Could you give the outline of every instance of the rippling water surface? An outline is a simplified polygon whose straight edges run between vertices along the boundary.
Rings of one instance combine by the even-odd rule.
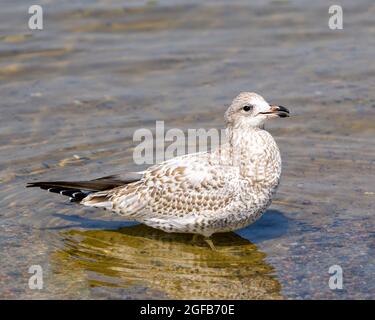
[[[374,4],[372,0],[341,1],[344,11],[344,29],[333,31],[328,28],[328,7],[325,1],[221,1],[104,1],[41,1],[45,13],[43,31],[30,31],[27,27],[28,1],[8,1],[0,13],[0,298],[219,298],[228,299],[375,298],[374,273],[375,129]],[[271,208],[256,224],[237,232],[213,237],[219,252],[213,252],[202,242],[192,243],[190,236],[166,234],[141,225],[126,222],[106,212],[77,206],[56,195],[23,188],[28,181],[89,178],[142,168],[134,165],[132,157],[134,131],[141,127],[153,129],[157,120],[165,120],[168,128],[223,128],[223,111],[234,96],[243,90],[260,92],[270,102],[286,106],[292,111],[293,117],[270,123],[268,129],[276,138],[282,153],[284,168],[280,189]],[[42,265],[44,272],[44,289],[35,291],[28,288],[28,267],[37,264]],[[340,291],[330,291],[328,284],[328,268],[336,263],[344,270],[344,288]]]

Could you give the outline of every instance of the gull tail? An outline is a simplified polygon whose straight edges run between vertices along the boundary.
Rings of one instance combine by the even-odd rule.
[[[124,175],[116,175],[108,176],[92,180],[86,181],[77,181],[73,182],[67,181],[39,182],[28,183],[26,187],[38,187],[44,190],[54,193],[58,193],[62,195],[70,197],[70,202],[80,202],[86,197],[91,194],[96,193],[102,191],[110,190],[114,188],[138,181],[141,179],[142,175],[138,173],[128,173]]]

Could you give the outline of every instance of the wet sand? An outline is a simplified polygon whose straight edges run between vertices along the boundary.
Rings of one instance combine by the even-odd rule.
[[[44,31],[27,30],[27,2],[22,0],[5,7],[0,13],[0,255],[0,298],[86,298],[167,299],[171,298],[298,299],[359,299],[375,297],[374,265],[375,135],[375,69],[372,63],[375,47],[373,18],[375,7],[371,0],[358,2],[342,1],[344,12],[344,30],[333,31],[328,28],[328,7],[325,1],[271,1],[266,5],[244,1],[218,2],[179,1],[176,5],[169,1],[131,2],[126,5],[119,1],[83,1],[79,4],[45,3]],[[166,128],[223,128],[223,111],[239,91],[257,91],[270,102],[288,107],[294,116],[268,124],[267,128],[275,137],[282,152],[283,176],[276,198],[269,211],[255,224],[234,233],[214,236],[220,249],[218,254],[211,252],[203,243],[193,244],[186,236],[165,234],[142,226],[129,223],[104,211],[79,207],[54,194],[24,188],[27,181],[90,178],[143,168],[133,165],[133,132],[139,128],[155,128],[155,120],[165,120]],[[29,290],[27,269],[34,264],[42,265],[45,275],[44,290]],[[344,271],[344,290],[330,291],[328,268],[337,263]]]

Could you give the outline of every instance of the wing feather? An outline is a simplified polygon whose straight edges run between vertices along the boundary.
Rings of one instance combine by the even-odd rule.
[[[165,219],[169,217],[186,218],[190,216],[199,216],[203,214],[211,214],[228,206],[235,195],[239,173],[238,168],[231,166],[226,167],[210,164],[210,154],[204,153],[198,153],[175,158],[154,166],[143,172],[143,178],[137,182],[115,188],[106,193],[105,201],[108,208],[125,216],[141,221],[152,219]],[[97,193],[86,197],[82,203],[86,205],[99,206],[95,200],[96,196],[103,196]]]

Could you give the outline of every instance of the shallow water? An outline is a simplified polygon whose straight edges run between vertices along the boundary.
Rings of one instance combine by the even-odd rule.
[[[344,11],[344,30],[331,31],[328,27],[328,7],[325,1],[269,1],[267,5],[244,1],[175,1],[124,2],[104,1],[57,2],[41,1],[45,11],[43,32],[27,30],[27,1],[11,2],[0,11],[0,212],[0,298],[207,298],[340,299],[375,298],[374,231],[375,170],[374,123],[375,110],[374,23],[375,5],[369,0],[357,2],[341,1]],[[77,206],[54,194],[24,188],[27,181],[90,178],[136,169],[132,158],[134,130],[142,127],[153,129],[157,120],[164,120],[169,128],[222,128],[225,107],[237,93],[245,90],[258,92],[271,102],[286,106],[292,111],[293,117],[270,123],[268,127],[280,146],[283,160],[283,178],[276,198],[270,209],[257,223],[235,233],[215,235],[214,241],[219,252],[212,252],[203,242],[192,243],[189,236],[165,234],[143,226],[125,222],[109,213]],[[28,268],[37,263],[44,269],[44,289],[30,291]],[[329,267],[337,264],[343,268],[344,290],[332,291],[328,287]]]

